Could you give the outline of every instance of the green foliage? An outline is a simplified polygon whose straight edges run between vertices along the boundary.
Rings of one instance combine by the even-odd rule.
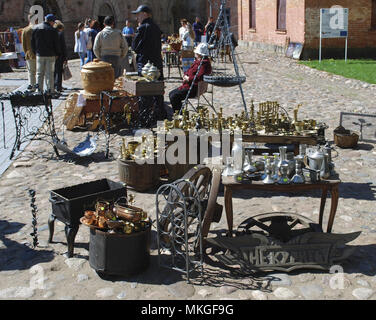
[[[318,60],[310,61],[300,61],[300,63],[315,69],[343,76],[344,77],[364,81],[372,84],[376,84],[376,60],[347,60],[347,63],[343,60],[327,59],[329,60],[322,60],[320,64]]]

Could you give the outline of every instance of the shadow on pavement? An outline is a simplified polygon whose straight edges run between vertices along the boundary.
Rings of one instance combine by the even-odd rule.
[[[20,223],[14,222],[9,222],[4,220],[0,220],[0,238],[5,248],[0,248],[0,271],[24,270],[29,269],[34,265],[51,261],[54,257],[54,252],[46,250],[33,249],[25,245],[9,239],[5,236],[7,235],[16,233],[20,231],[25,225]]]

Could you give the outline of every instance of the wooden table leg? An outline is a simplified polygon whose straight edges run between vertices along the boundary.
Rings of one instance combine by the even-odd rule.
[[[231,187],[227,186],[224,186],[224,196],[226,215],[228,227],[228,236],[231,237],[232,237],[233,229],[233,215],[232,196],[232,191]]]
[[[335,217],[338,204],[339,196],[338,185],[334,185],[331,189],[331,207],[330,212],[327,229],[327,233],[331,233],[334,220]]]
[[[320,205],[319,219],[319,223],[322,229],[323,219],[324,211],[327,197],[328,189],[325,185],[322,189],[322,193]]]

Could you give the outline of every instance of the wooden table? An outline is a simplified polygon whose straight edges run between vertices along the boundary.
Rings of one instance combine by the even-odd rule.
[[[258,190],[266,192],[300,192],[310,190],[322,190],[319,217],[319,223],[322,227],[323,217],[328,191],[331,195],[331,206],[327,228],[327,232],[331,233],[332,228],[337,208],[339,195],[338,186],[341,182],[340,180],[323,180],[318,183],[307,183],[299,185],[298,184],[284,185],[280,185],[276,184],[270,185],[265,184],[261,181],[252,181],[244,180],[241,182],[236,181],[234,177],[222,177],[222,182],[224,186],[224,196],[226,215],[229,233],[229,236],[232,236],[233,230],[233,211],[232,194],[233,190]]]
[[[243,142],[267,143],[272,144],[280,144],[287,145],[291,144],[294,145],[294,151],[295,155],[299,154],[299,144],[314,145],[318,145],[318,136],[289,136],[267,135],[257,135],[243,134],[242,139]],[[231,141],[235,138],[232,136]]]

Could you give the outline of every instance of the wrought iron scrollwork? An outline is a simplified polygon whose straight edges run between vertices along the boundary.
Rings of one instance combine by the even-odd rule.
[[[20,149],[21,145],[27,141],[36,140],[42,140],[47,142],[52,145],[57,156],[60,156],[55,146],[55,142],[59,140],[56,133],[53,113],[52,98],[50,94],[46,93],[35,93],[28,91],[22,92],[18,91],[9,95],[1,95],[0,100],[10,100],[15,123],[16,134],[16,138],[11,152],[10,159],[13,159],[15,152]],[[41,126],[36,125],[34,122],[40,121]]]

